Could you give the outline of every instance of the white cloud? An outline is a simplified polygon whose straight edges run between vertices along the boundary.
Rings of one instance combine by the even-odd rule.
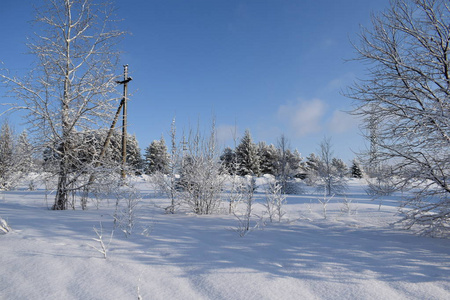
[[[358,121],[351,115],[347,113],[340,111],[336,110],[333,114],[328,124],[328,125],[330,132],[339,134],[340,133],[344,133],[351,130],[358,128]]]
[[[295,135],[296,137],[300,137],[308,135],[308,134],[318,132],[322,130],[321,122],[324,115],[326,111],[326,104],[319,99],[315,99],[307,101],[301,99],[296,103],[292,103],[280,106],[277,115],[279,119],[287,124]]]

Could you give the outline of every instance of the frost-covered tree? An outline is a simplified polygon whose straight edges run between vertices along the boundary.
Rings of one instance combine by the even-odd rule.
[[[263,174],[277,175],[279,172],[280,159],[278,151],[276,147],[272,144],[268,145],[264,142],[260,142],[258,145],[258,154],[260,166],[260,173]]]
[[[180,157],[180,148],[177,144],[176,127],[176,123],[174,118],[172,121],[170,132],[170,137],[171,145],[170,154],[167,154],[167,149],[165,150],[167,155],[165,169],[160,170],[156,170],[153,174],[153,179],[159,189],[168,197],[170,201],[170,205],[165,208],[166,212],[171,214],[175,213],[176,206],[178,205],[178,198],[180,193],[179,191],[181,184],[179,180],[179,176],[180,172],[183,172],[183,168],[179,166],[183,164],[183,157]],[[161,141],[159,141],[158,150],[158,153],[162,153],[159,150],[165,147],[161,147]],[[182,147],[184,154],[184,141]]]
[[[169,159],[170,159],[165,141],[163,137],[159,140],[155,140],[146,148],[145,153],[145,174],[152,174],[156,172],[160,172],[164,174],[168,174]]]
[[[330,138],[324,138],[320,145],[320,160],[318,166],[316,187],[319,192],[323,192],[328,196],[335,194],[340,194],[344,192],[347,188],[347,181],[345,177],[341,176],[341,172],[337,169],[333,163],[333,153],[332,146]]]
[[[318,174],[320,163],[320,157],[315,154],[316,153],[311,153],[307,158],[306,156],[305,166],[305,170],[307,174],[307,181],[309,185],[314,185]]]
[[[363,173],[359,162],[355,159],[354,158],[352,162],[351,173],[351,177],[354,178],[361,178],[363,177]]]
[[[115,90],[117,76],[114,74],[118,56],[116,45],[123,33],[115,29],[116,20],[112,18],[113,7],[111,3],[88,0],[46,0],[41,8],[37,8],[35,27],[35,38],[29,41],[30,52],[36,56],[35,68],[24,78],[10,77],[7,72],[0,72],[0,77],[10,86],[12,95],[16,99],[20,99],[23,103],[13,104],[13,108],[27,110],[26,116],[36,137],[40,138],[40,144],[50,147],[57,153],[58,167],[54,172],[58,180],[53,210],[67,210],[69,193],[77,190],[85,184],[79,180],[82,172],[71,169],[71,164],[76,154],[75,141],[77,132],[100,127],[111,120],[113,107],[116,103]]]
[[[232,175],[236,173],[236,158],[235,151],[229,147],[226,147],[220,157],[221,165],[222,166],[221,173]]]
[[[292,151],[288,149],[286,153],[287,165],[286,173],[289,179],[296,176],[301,172],[301,168],[302,158],[298,150],[296,149]]]
[[[236,148],[236,154],[238,166],[238,175],[254,175],[258,176],[260,173],[260,169],[258,153],[258,149],[256,144],[254,144],[249,130],[246,130],[239,144]]]
[[[8,122],[4,122],[1,127],[0,132],[0,189],[9,189],[13,183],[12,181],[17,170],[17,158],[15,155],[15,140],[13,130]]]
[[[437,235],[448,235],[450,215],[450,81],[450,6],[447,0],[394,0],[389,9],[372,17],[372,28],[362,30],[359,43],[356,47],[358,54],[357,59],[369,66],[368,77],[353,85],[347,94],[356,101],[354,113],[362,117],[368,138],[371,137],[371,124],[376,121],[377,129],[376,139],[370,140],[376,148],[376,158],[379,165],[390,165],[396,187],[413,190],[415,196],[404,202],[405,210],[405,224],[409,227],[421,224],[425,232]]]
[[[295,193],[299,192],[298,187],[296,189],[295,185],[291,184],[290,180],[300,173],[300,168],[301,160],[300,154],[297,150],[291,151],[288,139],[283,135],[279,138],[277,147],[278,157],[278,169],[275,175],[277,178],[281,186],[281,190],[283,194],[288,193]]]
[[[190,135],[188,139],[187,152],[184,157],[180,182],[183,189],[182,197],[185,203],[197,214],[211,214],[217,210],[221,202],[221,195],[223,184],[223,179],[220,175],[221,168],[216,138],[215,124],[213,121],[210,133],[206,138],[201,135],[198,129],[196,133]]]
[[[34,162],[32,158],[32,147],[28,140],[26,131],[22,132],[18,137],[15,135],[12,127],[8,121],[5,121],[0,128],[0,189],[7,190],[13,188],[23,176],[34,170]]]
[[[23,173],[27,173],[34,170],[35,169],[35,165],[33,157],[33,148],[28,138],[28,134],[27,131],[24,131],[19,135],[15,153],[18,158],[18,171]]]
[[[348,168],[347,166],[342,159],[341,159],[334,157],[331,162],[332,166],[336,172],[337,176],[342,177],[340,178],[347,176],[348,174]]]
[[[121,164],[122,158],[121,148],[122,148],[121,134],[117,131],[113,131],[110,137],[110,142],[102,159],[99,157],[104,145],[104,141],[108,133],[107,130],[103,130],[75,132],[72,138],[72,143],[74,150],[69,161],[68,165],[71,171],[85,173],[95,172],[91,168],[96,162],[100,162],[101,170],[108,168],[107,173],[116,168]],[[127,135],[127,166],[133,171],[139,171],[142,166],[142,160],[137,140],[134,135]],[[51,170],[57,168],[60,160],[59,153],[53,149],[60,149],[63,145],[55,146],[47,147],[44,151],[44,162],[47,170]]]

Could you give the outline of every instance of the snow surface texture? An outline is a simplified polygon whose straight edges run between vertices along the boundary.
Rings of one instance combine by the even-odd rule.
[[[363,181],[352,181],[346,198],[352,200],[352,209],[349,213],[341,211],[343,198],[336,196],[328,203],[326,220],[316,194],[288,196],[284,222],[262,224],[256,216],[252,223],[261,225],[242,237],[236,232],[237,218],[226,213],[204,216],[199,216],[181,211],[174,215],[164,214],[164,208],[170,203],[152,190],[152,186],[143,178],[136,178],[136,187],[141,191],[142,199],[136,212],[136,223],[133,233],[127,237],[117,228],[109,246],[108,242],[112,230],[115,199],[103,200],[98,211],[93,204],[88,211],[48,211],[53,195],[49,196],[47,205],[44,189],[3,192],[0,199],[0,217],[8,221],[11,231],[0,236],[0,299],[139,299],[265,299],[450,299],[450,240],[421,237],[388,225],[399,218],[396,214],[399,194],[384,199],[379,212],[377,202],[371,201],[364,191]],[[264,191],[258,191],[256,195],[255,214],[262,215]],[[94,226],[99,233],[101,228],[108,258],[95,249],[101,248]]]

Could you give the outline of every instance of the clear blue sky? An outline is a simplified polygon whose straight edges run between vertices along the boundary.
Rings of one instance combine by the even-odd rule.
[[[357,62],[345,62],[356,55],[349,41],[356,41],[360,26],[370,26],[370,14],[388,8],[389,0],[240,0],[135,0],[123,1],[111,0],[117,6],[117,16],[124,20],[119,27],[131,33],[120,45],[123,53],[120,64],[128,64],[133,81],[128,85],[132,94],[129,106],[129,132],[136,135],[142,150],[163,133],[167,141],[172,118],[176,117],[178,132],[197,126],[198,119],[203,129],[207,127],[214,114],[221,144],[232,146],[231,130],[236,124],[239,137],[248,128],[256,142],[275,143],[282,133],[289,138],[292,148],[296,148],[305,156],[317,150],[318,144],[325,135],[332,138],[335,155],[349,162],[354,156],[353,152],[364,148],[364,141],[359,135],[358,122],[342,111],[351,109],[351,101],[340,94],[356,77],[364,77],[364,67]],[[28,21],[33,19],[32,3],[38,5],[42,0],[3,1],[0,10],[0,60],[13,72],[22,73],[29,69],[34,57],[26,54],[26,36],[32,36],[32,27]],[[5,92],[0,89],[0,102],[10,101],[2,97]],[[16,129],[21,128],[17,120]]]

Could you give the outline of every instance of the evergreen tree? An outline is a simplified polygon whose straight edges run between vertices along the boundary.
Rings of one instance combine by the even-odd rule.
[[[286,173],[289,178],[290,178],[294,177],[300,173],[301,169],[301,163],[302,159],[300,154],[296,148],[292,153],[289,149],[286,152],[286,156],[287,166]]]
[[[71,172],[79,172],[80,174],[92,171],[93,164],[98,160],[104,145],[108,130],[97,130],[93,131],[83,131],[75,133],[71,141],[74,151],[67,163]],[[122,159],[121,155],[122,141],[121,133],[114,131],[111,136],[109,145],[101,162],[103,168],[113,169],[120,165]],[[127,135],[127,163],[130,168],[136,171],[142,169],[142,160],[137,140],[134,135]],[[57,167],[58,162],[62,145],[60,144],[47,147],[44,151],[44,165],[47,170]]]
[[[143,167],[143,160],[141,154],[141,150],[138,144],[138,143],[137,139],[135,135],[128,135],[127,140],[126,154],[127,154],[126,160],[129,167],[131,167],[137,174],[141,174]]]
[[[220,156],[221,166],[221,173],[223,174],[227,174],[232,175],[236,173],[236,155],[234,151],[230,147],[226,147],[223,152],[224,153]]]
[[[341,178],[346,176],[348,172],[348,168],[346,164],[342,161],[342,159],[337,158],[333,158],[331,164],[335,171],[337,176],[341,177]]]
[[[244,136],[241,140],[240,144],[236,148],[236,156],[238,167],[237,174],[242,176],[245,175],[254,175],[258,176],[260,174],[260,170],[258,152],[257,146],[253,142],[249,130],[246,130]]]
[[[279,171],[279,154],[276,148],[273,144],[268,145],[264,142],[260,142],[258,145],[258,154],[260,162],[260,170],[261,174],[268,174],[276,176]]]
[[[160,140],[155,140],[146,148],[145,153],[145,174],[152,174],[156,172],[160,172],[164,174],[168,174],[169,170],[168,171],[169,161],[169,156],[165,142],[164,138],[162,136]]]
[[[311,175],[317,173],[319,169],[320,163],[320,157],[318,157],[315,153],[311,153],[306,159],[305,167],[308,174]]]
[[[18,139],[17,147],[15,152],[18,157],[18,171],[25,173],[26,173],[35,169],[34,162],[32,156],[32,146],[29,141],[28,139],[28,135],[26,131],[23,131],[20,135]]]
[[[363,176],[363,174],[359,163],[355,158],[352,162],[351,172],[351,176],[354,178],[362,178]]]
[[[11,183],[11,179],[12,175],[15,171],[14,142],[14,137],[12,129],[8,122],[4,122],[1,127],[0,132],[0,189],[9,189]]]

